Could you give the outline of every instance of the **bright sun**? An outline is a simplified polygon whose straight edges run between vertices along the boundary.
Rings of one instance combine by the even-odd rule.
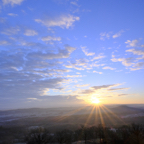
[[[92,98],[91,99],[91,103],[95,104],[99,104],[100,102],[98,98],[94,97]]]

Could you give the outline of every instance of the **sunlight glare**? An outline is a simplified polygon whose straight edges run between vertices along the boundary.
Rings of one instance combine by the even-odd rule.
[[[91,99],[91,103],[95,104],[99,104],[100,102],[98,98],[94,97]]]

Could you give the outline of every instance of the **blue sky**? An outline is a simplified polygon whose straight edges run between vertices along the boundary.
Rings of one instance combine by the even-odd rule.
[[[94,97],[95,98],[99,99],[101,103],[106,104],[140,104],[144,103],[144,88],[143,90],[144,82],[143,80],[144,76],[144,19],[143,15],[144,11],[144,1],[140,0],[125,0],[118,1],[112,0],[107,1],[103,0],[40,0],[1,0],[0,5],[0,80],[0,109],[39,107],[72,106],[90,103]]]

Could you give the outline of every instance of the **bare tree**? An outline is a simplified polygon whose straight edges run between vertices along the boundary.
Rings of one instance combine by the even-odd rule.
[[[51,136],[48,130],[43,128],[36,128],[38,129],[34,129],[30,131],[30,132],[26,137],[27,144],[46,144],[50,142],[52,137]]]
[[[73,136],[73,132],[69,130],[66,129],[61,131],[56,132],[55,136],[56,140],[60,143],[58,144],[65,144],[63,143],[70,144],[72,143]]]

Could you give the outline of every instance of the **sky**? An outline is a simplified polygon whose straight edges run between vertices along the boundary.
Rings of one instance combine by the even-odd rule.
[[[87,0],[0,0],[0,109],[11,109],[20,108],[43,107],[76,106],[89,104],[96,98],[103,104],[144,104],[144,18],[144,0]]]

